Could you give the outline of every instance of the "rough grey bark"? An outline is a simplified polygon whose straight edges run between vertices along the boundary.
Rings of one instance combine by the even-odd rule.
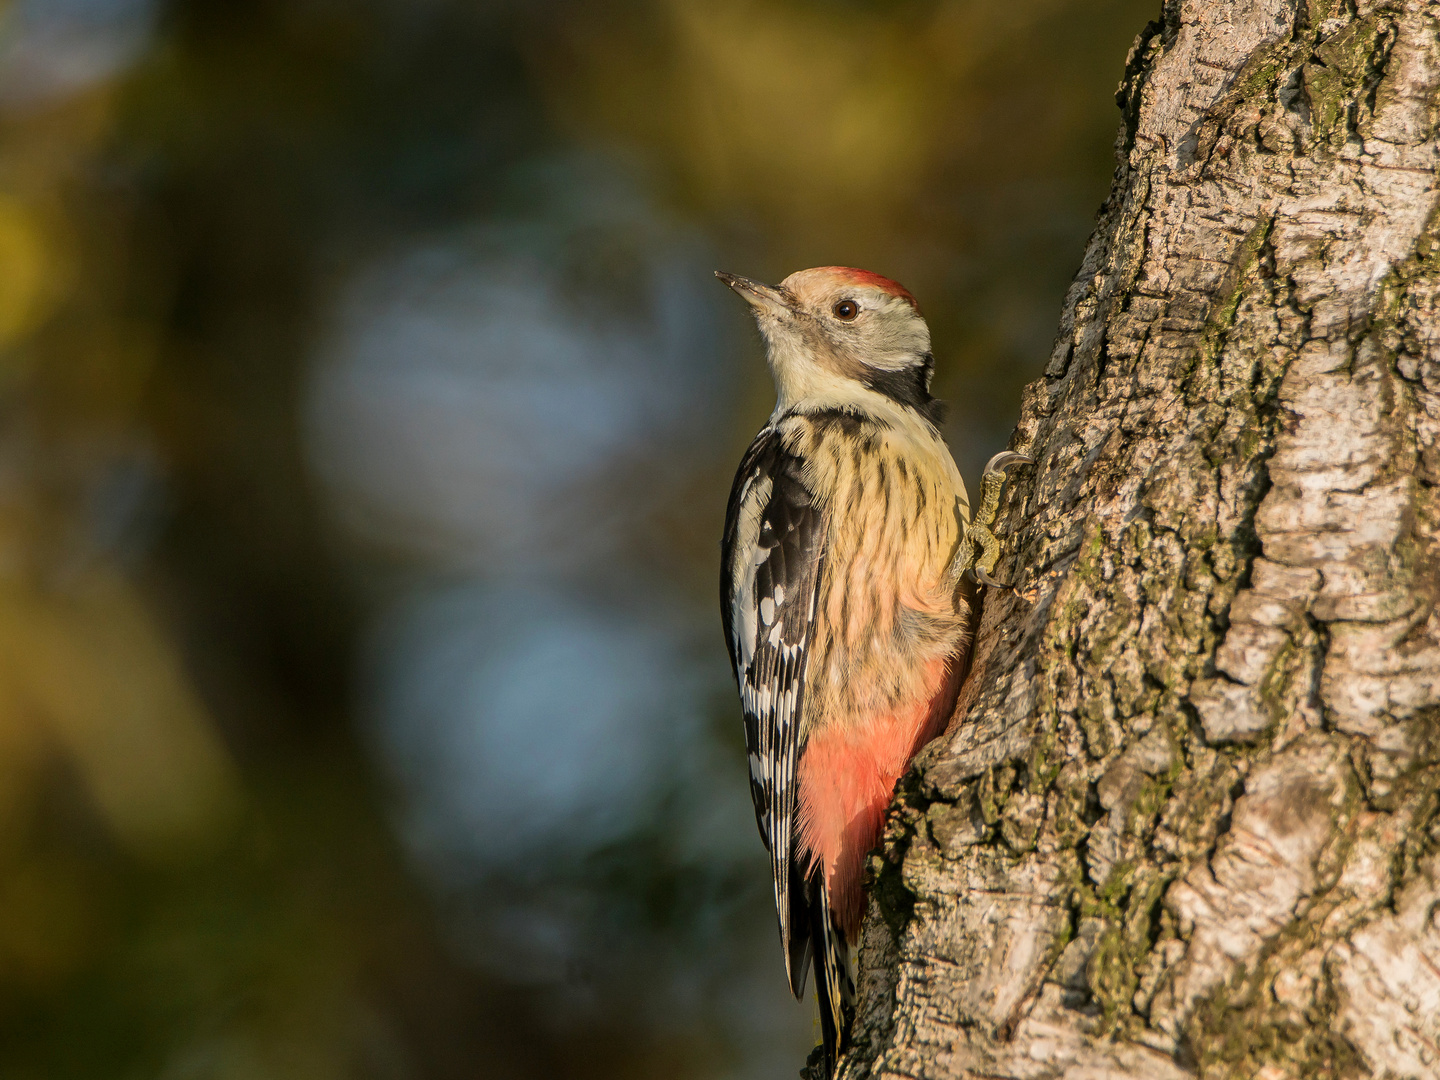
[[[1019,589],[987,595],[972,673],[951,728],[903,783],[875,875],[863,946],[861,1011],[843,1077],[1102,1078],[1440,1076],[1440,613],[1440,504],[1440,220],[1437,216],[1437,107],[1440,103],[1440,6],[1415,0],[1179,0],[1137,39],[1120,92],[1124,120],[1114,185],[1067,301],[1046,376],[1028,389],[1013,446],[1036,455],[1036,467],[1017,474],[1001,518],[1013,556],[999,568]]]

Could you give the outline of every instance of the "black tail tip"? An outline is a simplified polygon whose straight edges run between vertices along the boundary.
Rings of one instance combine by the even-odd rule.
[[[827,1048],[823,1043],[814,1047],[805,1064],[799,1074],[801,1080],[831,1080],[833,1067],[827,1053]]]

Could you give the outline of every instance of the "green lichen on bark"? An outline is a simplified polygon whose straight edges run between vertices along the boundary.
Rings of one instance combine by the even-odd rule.
[[[1384,20],[1378,15],[1355,20],[1338,32],[1314,46],[1311,60],[1302,67],[1305,93],[1309,106],[1314,139],[1337,151],[1344,142],[1346,119],[1357,96],[1370,86],[1384,60]]]

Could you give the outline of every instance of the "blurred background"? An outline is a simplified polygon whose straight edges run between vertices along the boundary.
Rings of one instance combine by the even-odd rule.
[[[188,1080],[793,1077],[817,1035],[813,1007],[787,997],[764,858],[749,805],[738,711],[715,608],[718,541],[731,472],[774,399],[745,305],[710,277],[717,267],[772,281],[811,264],[857,264],[905,282],[930,316],[951,443],[969,479],[1009,435],[1022,385],[1038,374],[1112,164],[1116,81],[1155,0],[254,0],[14,0],[0,4],[0,1077]]]

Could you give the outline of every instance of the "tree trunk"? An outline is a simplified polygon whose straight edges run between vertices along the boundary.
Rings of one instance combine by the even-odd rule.
[[[1044,378],[1028,387],[1013,445],[1037,457],[1033,470],[1017,471],[1001,517],[1015,593],[987,592],[972,670],[950,729],[903,782],[874,877],[863,945],[860,1014],[842,1077],[1102,1078],[1440,1076],[1440,613],[1440,499],[1440,232],[1436,189],[1440,6],[1415,0],[1179,0],[1136,40],[1119,96],[1124,116],[1115,181],[1062,314],[1060,335]]]

